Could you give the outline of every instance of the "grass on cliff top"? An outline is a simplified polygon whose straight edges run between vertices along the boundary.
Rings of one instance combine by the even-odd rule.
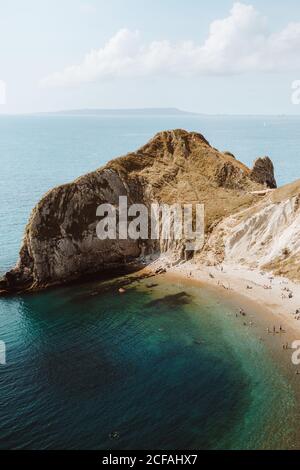
[[[109,162],[108,166],[120,172],[130,178],[142,179],[147,187],[151,189],[151,199],[170,204],[201,203],[205,204],[205,218],[207,230],[224,217],[255,204],[259,197],[249,192],[262,189],[262,186],[250,180],[250,170],[247,166],[240,162],[229,152],[223,153],[212,147],[201,134],[188,132],[181,130],[165,131],[158,134],[139,150]]]

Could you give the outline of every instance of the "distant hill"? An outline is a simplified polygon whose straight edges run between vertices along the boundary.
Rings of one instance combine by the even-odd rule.
[[[65,110],[52,112],[42,113],[37,114],[66,115],[107,115],[111,116],[118,115],[176,115],[196,115],[197,113],[188,112],[175,108],[138,108],[134,109],[85,109]]]

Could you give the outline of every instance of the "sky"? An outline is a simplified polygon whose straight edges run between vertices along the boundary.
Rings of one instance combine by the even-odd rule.
[[[300,98],[292,101],[293,85],[300,88],[300,56],[300,0],[253,0],[237,2],[228,0],[213,0],[206,2],[193,0],[1,0],[0,31],[0,80],[6,84],[6,103],[0,105],[0,113],[25,113],[85,108],[127,108],[174,107],[193,112],[216,114],[300,114]]]

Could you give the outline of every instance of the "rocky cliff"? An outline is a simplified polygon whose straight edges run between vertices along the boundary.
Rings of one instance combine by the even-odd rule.
[[[205,248],[199,256],[199,262],[210,264],[217,264],[224,261],[228,263],[239,264],[252,268],[258,268],[272,272],[276,275],[284,276],[296,281],[300,281],[300,180],[270,192],[266,192],[265,196],[253,206],[224,218],[214,229],[208,238]]]
[[[72,182],[53,189],[46,194],[33,210],[26,228],[17,266],[5,275],[0,284],[0,288],[4,292],[45,287],[50,285],[63,283],[93,273],[100,272],[105,268],[126,263],[139,257],[141,250],[141,243],[137,240],[99,240],[96,231],[97,220],[96,213],[98,205],[108,202],[117,207],[119,196],[127,196],[129,203],[142,203],[149,206],[151,202],[178,203],[205,203],[205,226],[208,241],[223,220],[244,210],[245,214],[262,201],[258,193],[268,187],[276,187],[272,162],[267,158],[257,160],[252,170],[240,162],[230,152],[221,152],[212,147],[200,133],[175,130],[159,133],[144,146],[137,151],[111,161],[103,167]],[[158,241],[155,248],[159,250],[169,250],[171,246]],[[206,244],[205,253],[210,251]],[[225,251],[220,248],[223,257]],[[150,241],[146,249],[150,249]],[[215,246],[216,253],[220,250]]]

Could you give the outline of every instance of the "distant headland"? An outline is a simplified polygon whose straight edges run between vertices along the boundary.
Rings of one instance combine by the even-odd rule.
[[[163,115],[171,116],[182,115],[196,115],[199,113],[190,112],[179,109],[174,107],[168,108],[129,108],[111,109],[87,108],[81,109],[63,110],[51,112],[46,112],[38,113],[36,114],[59,115],[97,115],[101,116],[103,115],[107,116],[142,115]]]

